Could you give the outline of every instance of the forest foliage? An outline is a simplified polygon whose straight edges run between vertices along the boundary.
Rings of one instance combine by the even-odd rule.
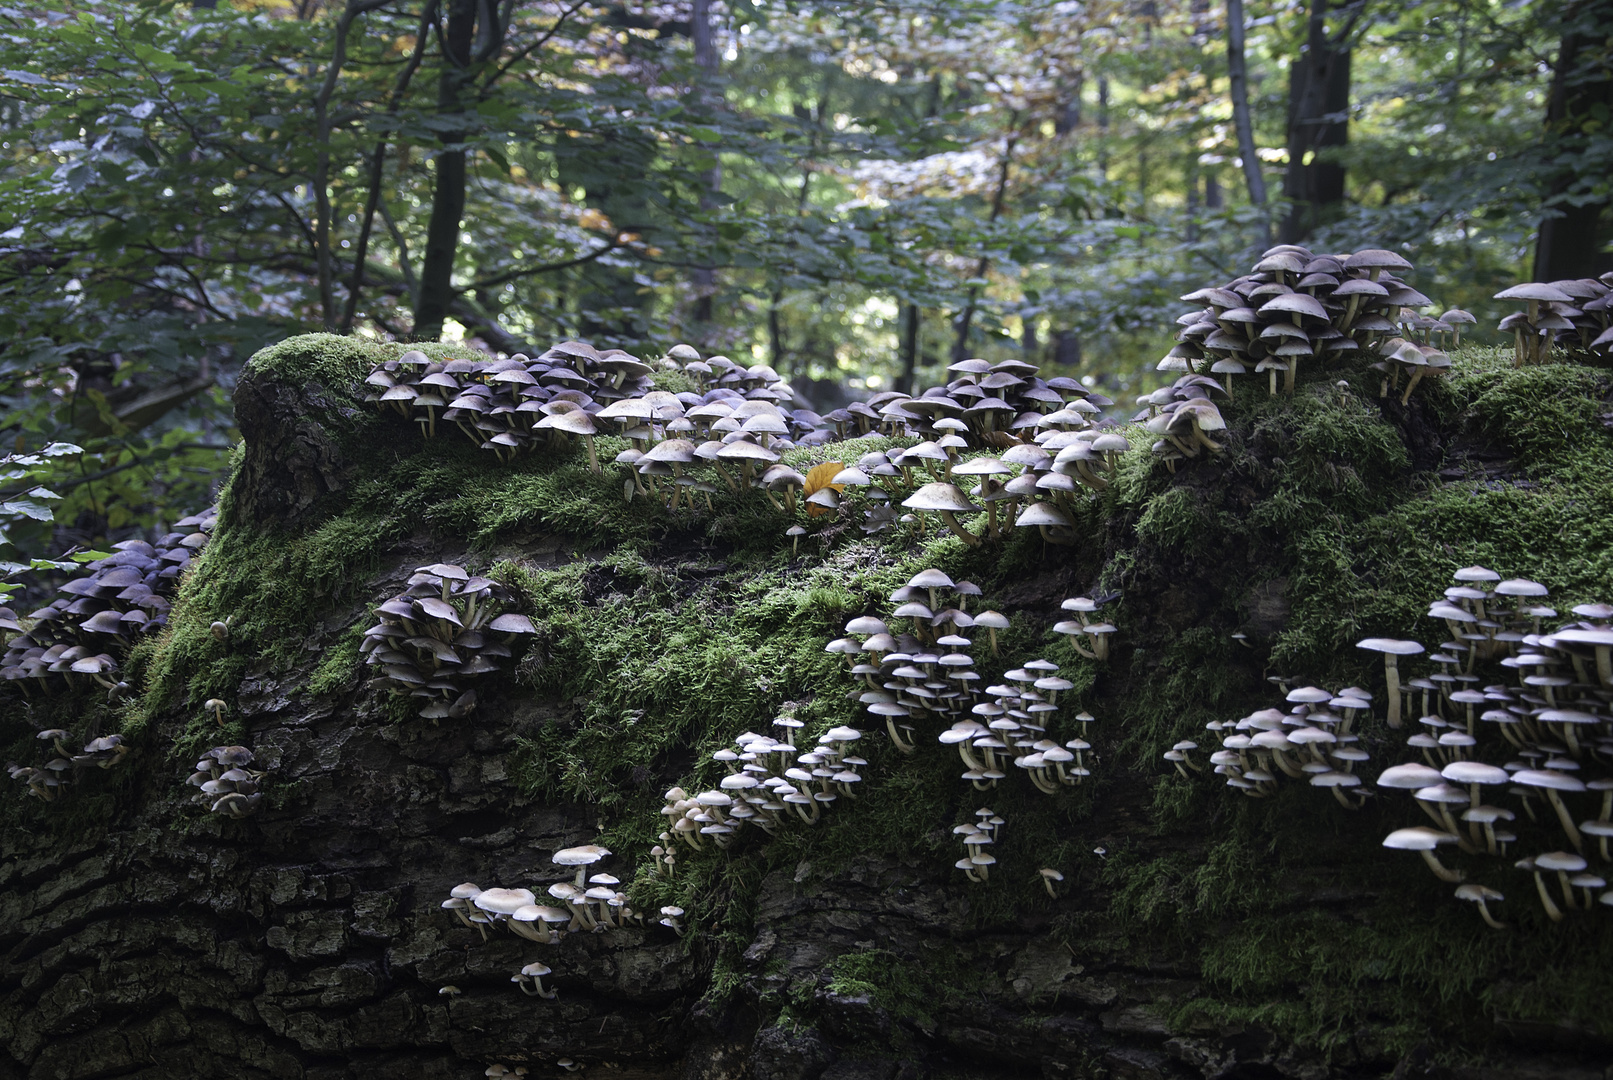
[[[678,340],[774,367],[813,399],[941,380],[943,364],[961,356],[1022,357],[1126,395],[1147,387],[1185,290],[1238,273],[1272,240],[1304,240],[1320,250],[1391,246],[1423,268],[1414,284],[1443,306],[1467,306],[1493,327],[1495,290],[1520,279],[1605,271],[1611,3],[1128,0],[1009,3],[501,0],[247,0],[210,7],[144,0],[48,1],[0,9],[0,435],[29,462],[0,479],[8,573],[31,559],[98,545],[206,505],[234,438],[229,392],[245,358],[263,345],[306,330],[447,341],[512,354],[575,337],[653,357]]]

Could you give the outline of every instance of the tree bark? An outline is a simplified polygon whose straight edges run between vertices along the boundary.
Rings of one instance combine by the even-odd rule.
[[[1596,276],[1613,268],[1613,256],[1605,251],[1610,231],[1604,218],[1608,200],[1589,196],[1588,189],[1593,182],[1605,182],[1605,176],[1589,177],[1582,159],[1590,137],[1607,138],[1597,127],[1605,127],[1608,112],[1613,109],[1613,72],[1607,58],[1613,31],[1613,0],[1582,0],[1565,11],[1560,49],[1546,109],[1547,154],[1555,158],[1555,168],[1548,174],[1545,216],[1540,223],[1534,257],[1533,280],[1546,281]]]
[[[1252,116],[1249,103],[1243,5],[1242,0],[1227,0],[1227,56],[1234,123],[1240,158],[1251,204],[1264,209],[1267,201],[1266,187],[1252,130]]]
[[[1325,21],[1332,8],[1330,0],[1311,0],[1305,46],[1290,67],[1290,94],[1287,131],[1288,162],[1283,191],[1291,206],[1280,233],[1283,243],[1301,243],[1338,210],[1345,197],[1345,167],[1329,154],[1347,144],[1351,65],[1350,34],[1366,3],[1360,0],[1336,10],[1351,11],[1343,27],[1330,37]]]

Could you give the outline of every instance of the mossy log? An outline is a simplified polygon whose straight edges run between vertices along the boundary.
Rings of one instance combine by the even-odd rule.
[[[405,420],[364,407],[359,380],[395,347],[313,334],[255,356],[237,396],[243,445],[210,543],[187,574],[166,633],[137,647],[124,666],[145,692],[131,703],[0,690],[0,742],[19,761],[36,753],[34,732],[59,725],[85,737],[121,729],[134,752],[49,804],[14,797],[0,804],[0,1077],[477,1077],[494,1062],[559,1076],[559,1058],[624,1077],[1134,1077],[1599,1076],[1613,1048],[1613,912],[1581,912],[1558,927],[1531,905],[1527,874],[1505,880],[1507,932],[1493,931],[1421,867],[1378,846],[1410,808],[1380,798],[1347,815],[1324,793],[1289,784],[1268,800],[1241,799],[1208,777],[1189,782],[1160,759],[1173,743],[1272,703],[1269,674],[1375,688],[1382,663],[1350,647],[1359,635],[1424,633],[1423,608],[1456,567],[1480,563],[1551,584],[1557,605],[1613,597],[1613,449],[1607,372],[1569,364],[1514,370],[1498,350],[1460,349],[1452,377],[1399,404],[1364,379],[1301,384],[1295,397],[1226,406],[1225,452],[1167,469],[1140,451],[1125,456],[1107,489],[1077,508],[1080,544],[1047,546],[1031,530],[976,548],[947,535],[840,530],[793,550],[782,516],[758,493],[721,493],[710,512],[621,497],[621,477],[595,476],[581,447],[501,463],[456,439],[423,440]],[[1094,776],[1051,797],[1014,782],[984,796],[957,779],[957,756],[921,727],[910,758],[865,723],[866,783],[818,824],[682,857],[675,877],[649,875],[663,789],[717,782],[711,752],[789,708],[813,732],[857,720],[843,663],[823,647],[853,615],[889,613],[888,593],[929,565],[976,582],[1013,624],[998,635],[1004,667],[1049,655],[1076,685],[1060,699],[1093,713]],[[515,591],[539,633],[468,719],[433,724],[369,685],[358,647],[372,606],[399,591],[412,568],[444,560],[476,567]],[[570,875],[548,861],[559,847],[603,842],[641,909],[686,908],[684,937],[652,925],[534,945],[506,933],[485,942],[438,907],[458,882],[541,889]],[[183,781],[199,751],[223,739],[250,746],[274,778],[259,814],[237,822],[198,811]],[[1117,632],[1107,664],[1080,658],[1051,627],[1066,596],[1114,591]],[[985,804],[1006,820],[989,881],[974,886],[956,872],[953,827]],[[509,976],[535,958],[552,967],[553,1002],[518,994]],[[1381,719],[1363,728],[1379,765],[1400,759]],[[856,455],[830,446],[798,453],[795,468]],[[204,701],[226,701],[222,734]],[[1055,898],[1039,868],[1065,874]]]

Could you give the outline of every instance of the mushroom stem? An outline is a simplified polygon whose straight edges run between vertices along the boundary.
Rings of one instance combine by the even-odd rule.
[[[1401,688],[1397,665],[1397,656],[1393,653],[1384,653],[1387,688],[1387,722],[1391,728],[1397,729],[1401,728]]]
[[[1345,808],[1352,811],[1360,809],[1360,805],[1354,802],[1349,796],[1345,794],[1342,787],[1335,786],[1330,788],[1336,800]]]
[[[1433,872],[1442,880],[1452,884],[1461,883],[1466,875],[1461,871],[1448,869],[1442,865],[1433,851],[1424,849],[1420,854]]]
[[[1544,788],[1545,794],[1556,812],[1565,833],[1574,847],[1576,852],[1583,854],[1583,839],[1566,806],[1556,791],[1550,788]]]
[[[1564,917],[1563,911],[1557,907],[1550,894],[1540,872],[1536,870],[1534,874],[1537,890],[1547,915],[1554,922],[1561,922]]]
[[[1422,378],[1424,373],[1424,368],[1418,367],[1413,373],[1407,384],[1406,388],[1401,398],[1401,402],[1402,406],[1406,406],[1409,402],[1409,398],[1416,386]]]
[[[1495,929],[1502,930],[1507,929],[1507,924],[1497,921],[1494,917],[1488,910],[1485,900],[1481,898],[1478,903],[1481,916],[1488,925]]]
[[[938,511],[948,529],[970,546],[978,546],[981,542],[980,538],[970,532],[958,523],[953,511],[947,510]]]
[[[903,739],[898,733],[892,717],[886,717],[887,729],[893,744],[901,753],[909,755],[914,753],[916,749],[915,745]]]

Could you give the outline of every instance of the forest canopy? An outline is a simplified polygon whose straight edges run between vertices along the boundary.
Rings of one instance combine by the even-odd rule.
[[[1420,268],[1413,285],[1440,304],[1473,310],[1481,339],[1498,341],[1496,291],[1518,281],[1590,276],[1607,270],[1613,2],[1189,2],[589,3],[582,0],[369,0],[198,4],[100,0],[0,7],[0,401],[8,462],[1,483],[4,572],[173,520],[206,504],[235,440],[229,393],[245,359],[263,345],[310,329],[396,340],[439,340],[509,355],[577,338],[652,358],[678,342],[772,366],[809,400],[828,406],[855,392],[934,385],[957,358],[1027,359],[1121,399],[1151,387],[1186,290],[1242,272],[1272,242],[1304,242],[1319,251],[1390,247]]]

